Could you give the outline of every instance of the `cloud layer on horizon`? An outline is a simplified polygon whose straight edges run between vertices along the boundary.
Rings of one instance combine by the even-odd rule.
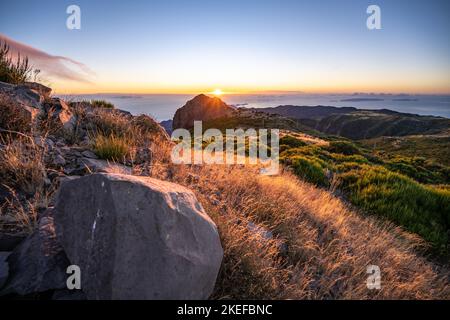
[[[10,48],[10,54],[14,59],[19,53],[22,57],[27,56],[33,68],[41,70],[42,74],[46,77],[72,81],[83,82],[87,83],[91,82],[90,78],[94,77],[95,73],[88,67],[82,63],[67,57],[51,55],[43,51],[12,39],[3,34],[0,33],[0,42],[6,42]]]

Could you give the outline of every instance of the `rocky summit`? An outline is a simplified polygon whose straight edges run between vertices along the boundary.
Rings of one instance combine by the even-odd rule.
[[[227,104],[217,97],[211,97],[201,94],[190,100],[182,107],[177,110],[173,119],[173,129],[183,128],[188,129],[192,128],[194,124],[194,121],[206,121],[224,117],[230,117],[235,111],[235,109]]]

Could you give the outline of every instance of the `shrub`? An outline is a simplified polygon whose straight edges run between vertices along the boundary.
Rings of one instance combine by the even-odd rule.
[[[335,153],[340,153],[346,155],[362,154],[360,150],[354,143],[346,141],[331,141],[326,149],[330,152]]]
[[[431,187],[426,187],[403,175],[392,172],[380,166],[369,166],[365,165],[359,169],[350,171],[340,175],[343,187],[352,203],[370,212],[381,215],[413,232],[418,234],[431,243],[436,250],[441,253],[446,253],[448,246],[448,235],[450,223],[450,192]]]
[[[368,163],[368,161],[364,156],[360,155],[346,155],[338,153],[334,153],[329,155],[329,159],[337,163],[353,162],[360,163]]]
[[[28,81],[30,78],[33,70],[30,65],[27,57],[22,58],[19,53],[15,61],[10,57],[9,52],[10,49],[8,43],[4,42],[0,44],[0,81],[15,84],[19,84]]]
[[[301,156],[296,156],[291,159],[291,163],[295,173],[307,181],[319,185],[324,186],[328,185],[328,180],[325,174],[324,169],[320,163],[317,159],[312,159]]]
[[[129,146],[130,144],[127,138],[117,136],[113,134],[107,135],[97,134],[94,139],[94,144],[93,148],[98,157],[102,159],[116,161],[124,161],[129,152]]]
[[[449,183],[449,177],[448,173],[450,170],[448,167],[438,164],[431,162],[426,162],[425,159],[418,157],[395,157],[394,159],[387,161],[385,165],[389,170],[403,174],[416,180],[419,182],[424,183],[438,184],[439,183]]]
[[[302,147],[308,145],[303,141],[294,137],[287,135],[282,137],[281,137],[279,142],[281,146],[282,145],[286,145],[292,148]]]

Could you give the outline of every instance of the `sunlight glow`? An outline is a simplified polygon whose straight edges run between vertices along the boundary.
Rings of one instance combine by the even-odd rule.
[[[216,89],[211,93],[217,96],[219,96],[223,94],[222,90],[220,89]]]

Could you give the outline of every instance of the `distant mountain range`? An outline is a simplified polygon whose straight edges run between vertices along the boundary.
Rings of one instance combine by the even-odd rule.
[[[423,116],[415,114],[403,113],[385,109],[378,110],[358,109],[353,107],[315,106],[303,106],[285,105],[267,108],[237,108],[228,105],[217,97],[211,97],[201,94],[189,101],[182,107],[177,110],[173,120],[162,121],[161,125],[171,134],[172,129],[181,128],[192,128],[193,121],[198,120],[205,122],[205,127],[222,129],[238,127],[251,127],[255,128],[270,127],[304,132],[311,131],[320,132],[330,135],[335,135],[357,140],[388,136],[426,135],[443,133],[448,134],[450,130],[450,119],[436,116]]]
[[[358,109],[351,107],[315,106],[300,106],[286,105],[272,108],[265,108],[249,109],[255,112],[261,112],[295,119],[304,125],[313,129],[327,134],[338,135],[353,139],[365,139],[383,136],[401,136],[417,134],[435,134],[450,130],[450,119],[432,116],[422,116],[414,114],[402,113],[386,109],[374,110]]]

